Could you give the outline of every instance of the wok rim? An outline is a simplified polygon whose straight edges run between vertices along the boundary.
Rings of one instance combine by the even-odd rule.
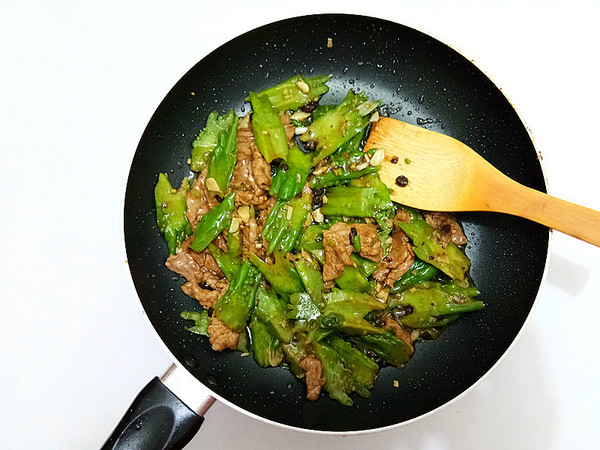
[[[287,430],[317,435],[342,436],[362,435],[388,431],[412,424],[438,413],[452,404],[462,399],[483,383],[511,352],[529,325],[532,316],[536,308],[547,279],[551,252],[553,247],[553,230],[548,228],[548,237],[543,269],[531,306],[518,332],[502,354],[486,372],[460,393],[437,407],[410,419],[384,426],[366,429],[338,431],[334,430],[322,430],[291,425],[269,419],[240,406],[213,391],[210,386],[200,380],[178,359],[167,345],[150,319],[139,294],[138,294],[131,268],[128,263],[128,279],[138,306],[153,334],[174,365],[185,371],[210,392],[212,397],[238,412],[264,423],[280,427]],[[505,88],[501,88],[490,73],[481,69],[473,59],[467,58],[461,49],[453,44],[447,42],[446,38],[429,31],[425,32],[406,24],[380,17],[361,14],[333,12],[291,16],[272,21],[247,30],[221,43],[195,61],[175,82],[176,84],[201,61],[216,52],[222,47],[247,34],[266,27],[270,27],[280,23],[297,19],[331,17],[352,18],[381,21],[396,26],[401,26],[423,34],[445,45],[462,57],[468,60],[470,64],[485,76],[507,101],[526,131],[537,158],[546,191],[550,190],[547,173],[541,152],[537,147],[532,131],[520,111],[510,99]],[[131,168],[140,143],[149,123],[146,124],[140,135],[136,149],[132,153],[125,181],[122,209],[122,223],[125,223],[124,213]],[[127,256],[127,238],[124,225],[123,230],[123,248]],[[160,101],[159,105],[163,102],[170,92],[171,87]],[[158,104],[151,113],[150,118],[157,112]],[[185,399],[180,399],[185,403]]]

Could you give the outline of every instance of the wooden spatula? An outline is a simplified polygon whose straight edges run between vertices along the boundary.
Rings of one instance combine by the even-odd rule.
[[[596,245],[600,247],[600,212],[564,201],[522,185],[504,175],[466,145],[448,136],[390,118],[381,118],[374,125],[365,147],[365,151],[373,148],[383,150],[386,156],[379,171],[381,178],[392,191],[392,199],[404,205],[424,210],[456,212],[461,211],[489,211],[505,213],[523,217]]]

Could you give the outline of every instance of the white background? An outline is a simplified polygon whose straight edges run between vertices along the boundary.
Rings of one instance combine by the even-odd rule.
[[[122,213],[125,181],[135,148],[148,120],[170,87],[197,61],[218,46],[245,31],[281,18],[320,12],[352,12],[386,18],[421,30],[456,48],[493,79],[511,101],[530,130],[543,159],[551,194],[600,210],[599,78],[600,2],[596,1],[360,1],[138,1],[64,2],[3,0],[0,6],[0,193],[2,257],[0,276],[0,417],[2,449],[98,449],[142,385],[168,368],[170,360],[148,326],[131,286],[122,236]],[[470,393],[438,412],[416,423],[375,434],[343,437],[306,434],[265,424],[218,403],[208,414],[205,424],[188,448],[199,448],[209,443],[213,449],[329,448],[428,449],[552,449],[591,448],[600,445],[598,372],[600,299],[600,249],[554,232],[547,277],[525,331],[499,367]]]

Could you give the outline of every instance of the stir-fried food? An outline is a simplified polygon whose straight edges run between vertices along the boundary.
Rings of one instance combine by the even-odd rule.
[[[166,267],[184,277],[183,292],[200,303],[194,311],[182,311],[182,318],[195,323],[185,329],[207,337],[213,350],[251,352],[257,364],[264,368],[286,364],[295,376],[305,381],[308,400],[318,400],[323,388],[331,398],[352,406],[351,394],[368,397],[379,369],[387,364],[401,369],[416,351],[419,339],[439,336],[442,329],[464,313],[482,308],[484,303],[474,299],[479,293],[468,278],[470,263],[462,248],[468,241],[455,217],[447,213],[418,211],[391,201],[388,187],[379,179],[378,170],[385,156],[381,150],[362,151],[370,123],[377,119],[381,102],[352,91],[337,105],[324,104],[321,97],[328,92],[329,75],[308,78],[298,75],[259,93],[250,92],[247,99],[253,111],[240,118],[231,110],[222,116],[216,111],[208,116],[206,126],[192,143],[190,167],[195,177],[185,178],[177,189],[172,187],[166,174],[160,174],[155,190],[157,222],[169,245]]]

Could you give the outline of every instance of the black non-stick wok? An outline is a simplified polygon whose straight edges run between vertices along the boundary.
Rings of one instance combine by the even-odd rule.
[[[156,225],[153,190],[159,172],[167,172],[174,181],[189,175],[190,144],[202,128],[209,113],[217,108],[221,114],[232,107],[241,116],[250,109],[244,101],[250,90],[259,91],[295,74],[334,74],[323,103],[339,102],[349,89],[364,91],[372,98],[383,100],[383,114],[450,135],[470,146],[505,174],[525,185],[545,192],[545,184],[537,154],[523,124],[505,97],[488,78],[460,54],[436,40],[413,29],[379,19],[347,15],[321,15],[294,18],[267,25],[236,38],[202,59],[171,89],[148,124],[133,159],[125,197],[125,236],[129,265],[137,292],[148,318],[175,360],[214,396],[256,416],[297,429],[337,432],[370,430],[401,424],[436,409],[468,390],[499,361],[521,329],[534,303],[545,267],[549,234],[546,228],[516,217],[486,213],[464,213],[459,215],[470,242],[465,250],[472,262],[471,274],[486,305],[483,310],[463,316],[436,340],[419,342],[414,356],[403,370],[388,367],[381,371],[369,398],[354,398],[355,404],[349,408],[323,395],[315,403],[305,399],[305,386],[284,367],[262,369],[249,357],[241,357],[239,352],[213,352],[206,338],[185,331],[180,312],[201,308],[179,289],[184,281],[163,266],[169,251]],[[181,448],[198,428],[202,420],[190,411],[155,379],[142,393],[106,445],[108,449],[130,441],[145,449],[153,442],[157,447]],[[160,429],[158,423],[167,423],[168,430]]]

